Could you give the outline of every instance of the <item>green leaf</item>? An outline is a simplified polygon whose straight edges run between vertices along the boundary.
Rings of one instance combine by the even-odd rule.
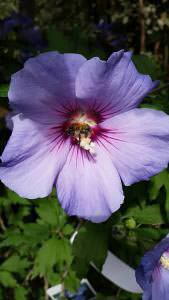
[[[0,97],[8,97],[8,95],[9,85],[5,84],[1,85],[0,86]]]
[[[0,271],[0,283],[5,287],[9,287],[14,288],[12,287],[17,287],[17,285],[18,285],[16,280],[15,279],[12,274],[6,271]]]
[[[4,206],[8,206],[12,204],[31,205],[29,204],[31,203],[27,200],[23,198],[22,198],[14,192],[8,189],[5,189],[5,193],[4,191],[2,195],[0,195],[0,204]]]
[[[29,224],[25,224],[23,227],[25,239],[27,242],[27,243],[32,245],[33,246],[40,243],[45,241],[45,240],[49,238],[50,234],[51,234],[49,225],[47,224],[27,223]]]
[[[66,224],[63,228],[62,232],[63,232],[64,235],[71,235],[74,231],[74,227],[72,225],[68,224]]]
[[[151,200],[155,200],[157,197],[161,188],[161,187],[165,185],[169,179],[169,176],[167,170],[164,170],[164,171],[155,176],[151,178],[151,186],[149,190],[149,195]],[[169,186],[169,181],[168,183],[168,188]]]
[[[136,233],[138,237],[141,241],[142,239],[155,240],[159,240],[161,237],[162,233],[160,229],[156,230],[158,229],[152,228],[137,228]]]
[[[48,272],[46,276],[48,281],[51,286],[53,286],[59,284],[60,284],[61,280],[60,274],[58,274],[51,269],[50,270],[49,272]]]
[[[165,188],[166,196],[165,203],[165,207],[168,214],[169,212],[169,174],[167,170],[165,170],[159,174],[155,176],[151,179],[151,185],[149,191],[150,198],[151,200],[155,200],[158,196],[161,188],[163,187]]]
[[[59,222],[59,218],[63,215],[64,217],[64,221],[66,221],[66,219],[65,215],[63,211],[60,207],[57,201],[56,196],[55,198],[51,197],[47,197],[47,198],[38,201],[38,206],[36,209],[36,211],[39,216],[44,222],[49,224],[53,226],[59,226],[60,220]]]
[[[47,240],[40,249],[37,254],[33,271],[33,277],[39,275],[41,276],[46,275],[47,272],[49,272],[56,262],[57,240],[53,238],[48,240]]]
[[[71,250],[71,246],[69,241],[64,239],[50,238],[52,239],[47,240],[40,249],[37,254],[33,271],[33,277],[37,276],[38,275],[42,276],[47,274],[53,266],[59,264],[65,264],[70,265],[72,260]]]
[[[132,217],[140,224],[163,224],[164,222],[163,218],[161,214],[160,207],[158,204],[154,204],[154,205],[145,206],[141,207],[136,206],[138,207],[129,208],[126,213],[125,216],[126,217]]]
[[[77,277],[75,272],[71,270],[67,275],[64,281],[64,284],[65,288],[71,292],[76,292],[79,287],[80,281]]]
[[[88,223],[83,227],[82,227],[75,239],[74,243],[73,244],[73,252],[75,256],[75,267],[78,273],[81,277],[85,276],[89,266],[90,262],[94,262],[97,266],[97,267],[101,267],[105,260],[107,252],[108,246],[108,229],[107,224],[96,224]]]
[[[19,232],[14,230],[13,231],[9,230],[8,230],[5,232],[4,239],[1,243],[0,241],[0,247],[8,247],[6,246],[18,247],[22,245],[25,240],[24,236]]]
[[[164,110],[164,108],[162,104],[158,102],[154,102],[153,104],[145,103],[141,104],[140,106],[141,108],[145,108],[159,110]]]
[[[11,211],[9,215],[8,220],[9,225],[13,225],[13,223],[16,227],[16,225],[21,227],[22,229],[23,225],[23,218],[29,215],[30,211],[30,207],[26,206],[20,206],[22,207],[18,207],[17,212]]]
[[[161,70],[160,70],[158,65],[153,58],[145,55],[133,55],[132,59],[138,71],[143,74],[147,74],[151,76],[153,80],[154,79],[157,79],[157,77],[161,76]]]
[[[16,273],[20,273],[22,272],[30,266],[30,264],[26,258],[22,258],[17,255],[12,255],[12,256],[5,260],[5,262],[0,265],[0,270],[4,270],[12,273],[12,272]]]
[[[27,291],[24,287],[20,286],[16,287],[14,290],[14,294],[15,300],[25,300],[28,298],[26,296],[28,292]]]

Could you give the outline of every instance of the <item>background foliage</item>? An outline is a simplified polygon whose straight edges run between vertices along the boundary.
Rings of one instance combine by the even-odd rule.
[[[55,195],[55,191],[48,197],[44,199],[31,200],[23,199],[0,184],[0,299],[5,300],[48,299],[45,292],[48,287],[62,282],[67,290],[74,291],[78,288],[80,279],[86,277],[90,280],[97,292],[97,300],[138,300],[140,296],[127,293],[104,279],[91,266],[89,262],[93,261],[99,269],[104,262],[108,249],[135,268],[138,264],[142,255],[168,233],[169,219],[169,170],[165,170],[147,182],[142,182],[125,189],[125,205],[106,222],[102,224],[94,224],[66,216],[60,207]],[[160,79],[160,86],[151,95],[147,96],[141,106],[162,110],[169,114],[169,91],[168,87],[169,44],[167,39],[169,28],[168,1],[132,1],[127,0],[93,1],[75,0],[70,2],[61,0],[53,1],[40,0],[34,1],[30,0],[12,1],[0,1],[0,130],[0,149],[2,153],[11,131],[7,128],[5,118],[9,110],[7,92],[11,74],[21,68],[25,60],[41,52],[52,50],[81,53],[87,57],[98,56],[105,60],[111,52],[122,48],[134,50],[133,60],[138,70],[145,74],[150,74],[153,79]],[[70,242],[70,238],[75,230],[79,230],[73,246]]]

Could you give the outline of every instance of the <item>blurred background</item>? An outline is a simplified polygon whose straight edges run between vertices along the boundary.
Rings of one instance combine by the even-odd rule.
[[[111,250],[133,267],[137,266],[143,253],[168,233],[169,223],[169,174],[166,170],[148,182],[136,184],[125,191],[127,200],[121,211],[116,213],[106,223],[97,225],[67,217],[64,213],[55,199],[55,193],[48,197],[47,202],[42,199],[32,200],[22,199],[17,195],[7,189],[1,184],[0,189],[0,300],[47,300],[46,289],[51,286],[62,282],[67,290],[77,294],[81,278],[87,277],[97,291],[96,300],[138,300],[142,298],[138,295],[129,294],[107,281],[92,269],[89,262],[93,260],[100,269],[106,257],[107,249]],[[0,0],[0,152],[2,152],[11,133],[9,121],[6,126],[6,117],[10,109],[8,103],[7,93],[11,75],[21,68],[26,60],[42,52],[54,50],[61,52],[81,53],[87,58],[98,56],[102,59],[107,59],[112,52],[122,49],[133,51],[133,61],[140,72],[160,80],[160,85],[153,93],[146,98],[141,106],[162,110],[169,114],[169,0],[75,0]],[[79,233],[73,246],[69,242],[71,236],[78,227]],[[70,299],[86,300],[84,295],[81,291],[78,297],[69,295]],[[64,295],[61,299],[67,299]]]
[[[106,59],[112,52],[121,49],[129,49],[133,50],[135,54],[145,54],[161,65],[163,71],[168,72],[169,56],[169,47],[168,43],[169,27],[169,4],[167,0],[137,0],[132,1],[126,0],[94,0],[71,0],[73,1],[52,0],[48,1],[44,0],[1,0],[0,5],[0,37],[1,81],[8,80],[12,72],[21,66],[26,59],[40,52],[51,50],[55,50],[65,52],[78,52],[83,54],[88,57],[96,55]]]

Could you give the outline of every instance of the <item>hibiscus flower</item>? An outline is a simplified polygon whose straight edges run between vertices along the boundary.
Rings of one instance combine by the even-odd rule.
[[[112,213],[118,210],[124,199],[121,180],[126,186],[141,180],[147,180],[153,175],[167,167],[169,159],[169,117],[164,113],[156,110],[136,108],[147,94],[156,86],[158,82],[153,82],[149,76],[138,73],[131,59],[131,53],[122,50],[112,54],[107,61],[103,61],[96,57],[88,60],[78,54],[60,54],[56,52],[49,52],[30,59],[25,63],[24,68],[12,76],[9,94],[10,106],[18,113],[13,118],[14,127],[10,138],[1,158],[2,162],[0,169],[0,178],[4,184],[21,196],[32,199],[49,195],[53,187],[56,187],[58,198],[64,210],[70,215],[75,215],[96,222],[105,221]]]
[[[143,290],[144,291],[142,300],[168,300],[169,298],[169,237],[167,237],[164,239],[150,251],[145,254],[142,259],[140,265],[136,271],[136,277],[137,281]]]

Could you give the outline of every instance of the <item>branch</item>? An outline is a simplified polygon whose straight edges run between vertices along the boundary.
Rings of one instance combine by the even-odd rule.
[[[6,231],[6,227],[3,220],[1,216],[0,217],[0,226],[3,231]]]

